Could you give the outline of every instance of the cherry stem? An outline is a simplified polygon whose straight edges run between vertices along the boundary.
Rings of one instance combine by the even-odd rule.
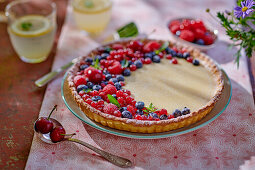
[[[59,135],[66,136],[71,136],[71,137],[77,134],[75,133],[71,134],[61,134]]]
[[[57,105],[55,105],[51,111],[47,119],[49,120],[51,115],[55,109],[56,111],[57,109]]]

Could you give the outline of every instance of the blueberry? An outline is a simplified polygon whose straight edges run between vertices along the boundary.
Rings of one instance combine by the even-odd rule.
[[[109,83],[107,81],[103,81],[100,83],[104,83],[102,84],[106,85]]]
[[[183,58],[186,59],[189,57],[190,57],[190,53],[186,52],[183,53]]]
[[[177,55],[176,51],[175,51],[171,49],[170,55],[171,53],[172,57],[176,57]]]
[[[161,60],[159,56],[157,55],[153,56],[153,57],[152,61],[156,63],[160,63],[160,59]]]
[[[145,104],[143,103],[145,102],[139,101],[138,102],[137,101],[135,105],[136,107],[136,108],[141,110],[142,109],[143,109]]]
[[[106,58],[110,55],[107,53],[102,53],[101,55],[101,59],[108,59]]]
[[[150,58],[152,61],[153,56],[152,53],[145,53],[144,57],[146,58]]]
[[[136,65],[137,69],[142,68],[143,67],[143,63],[139,60],[137,60],[133,63]]]
[[[85,85],[80,85],[77,87],[77,91],[78,93],[82,90],[87,90],[89,88]]]
[[[137,110],[136,113],[140,115],[143,115],[143,111],[141,110]]]
[[[99,61],[103,58],[99,55],[96,55],[95,58],[95,62],[98,58]]]
[[[164,114],[160,116],[160,120],[166,120],[168,118],[167,115]]]
[[[122,118],[125,118],[132,119],[132,114],[128,111],[123,111],[122,114]]]
[[[131,73],[130,69],[126,69],[123,71],[123,75],[126,76],[130,76],[131,74]]]
[[[89,67],[87,64],[84,64],[79,67],[81,71],[82,70],[83,70]]]
[[[158,115],[156,113],[152,112],[148,114],[150,116],[154,118],[158,118]]]
[[[93,59],[89,57],[85,59],[85,62],[89,64],[92,64],[93,60]]]
[[[118,81],[124,81],[125,80],[123,75],[117,75],[116,77]]]
[[[194,43],[201,45],[204,45],[205,44],[204,41],[205,40],[199,39]]]
[[[186,115],[190,113],[190,109],[186,107],[183,107],[185,108],[181,111],[182,115]]]
[[[110,74],[108,70],[106,69],[104,69],[103,74],[108,75],[106,74]]]
[[[118,82],[117,78],[112,78],[108,81],[112,81],[114,83]]]
[[[120,112],[127,111],[127,107],[122,107],[120,110]]]
[[[112,94],[112,95],[116,100],[117,98],[116,94]]]
[[[121,90],[122,87],[120,83],[118,82],[117,82],[113,85],[115,86],[117,90]]]
[[[101,88],[101,86],[99,85],[94,85],[93,88],[93,90],[99,91]]]
[[[168,46],[165,50],[165,51],[167,54],[171,54],[171,50],[173,50],[169,47]]]
[[[177,57],[179,58],[183,58],[183,54],[179,52],[178,54],[177,52]]]
[[[130,59],[128,62],[128,66],[132,65],[133,64],[134,64]]]
[[[92,82],[87,82],[87,84],[88,88],[92,89],[94,85]]]
[[[155,56],[156,54],[154,51],[152,52],[150,52],[152,56]]]
[[[103,99],[99,96],[94,96],[90,99],[93,101],[98,102],[96,101]]]
[[[105,76],[106,80],[110,80],[112,77],[112,75],[110,74],[106,74]]]
[[[195,59],[193,61],[193,65],[197,66],[200,65],[199,60]]]
[[[182,114],[180,110],[178,109],[176,109],[173,113],[173,114],[175,118],[181,116],[182,116]]]
[[[176,31],[175,35],[179,37],[181,33],[181,31]]]

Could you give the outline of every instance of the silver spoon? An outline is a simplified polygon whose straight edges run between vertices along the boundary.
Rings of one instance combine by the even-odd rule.
[[[107,160],[115,165],[116,165],[123,168],[127,168],[132,166],[132,162],[129,160],[125,158],[120,157],[107,152],[97,148],[85,142],[81,141],[77,139],[71,138],[66,138],[62,141],[68,141],[77,143],[82,145],[92,150],[100,155]],[[34,131],[35,131],[37,136],[43,141],[49,144],[55,144],[57,143],[53,143],[50,138],[50,133],[44,134],[37,132],[35,126],[35,122],[34,125]],[[59,126],[63,127],[60,122],[52,118],[49,119],[53,122],[53,127]]]

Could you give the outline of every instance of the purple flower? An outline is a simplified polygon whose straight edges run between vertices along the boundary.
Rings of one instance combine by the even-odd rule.
[[[252,9],[254,5],[255,4],[253,0],[248,0],[241,2],[241,7],[238,6],[234,8],[234,15],[238,18],[242,17],[243,18],[244,18],[250,14],[250,13],[254,11],[254,9]]]

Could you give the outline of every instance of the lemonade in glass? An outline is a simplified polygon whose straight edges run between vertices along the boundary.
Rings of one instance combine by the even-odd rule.
[[[110,0],[73,0],[72,3],[73,10],[73,14],[76,24],[80,29],[84,30],[90,34],[95,35],[97,35],[101,33],[105,28],[109,22],[110,21],[111,15],[112,1]]]
[[[43,61],[46,59],[50,52],[54,43],[55,34],[56,30],[56,13],[55,4],[46,0],[42,1],[36,0],[24,0],[22,1],[14,1],[8,5],[7,4],[6,10],[6,14],[8,18],[8,32],[13,46],[17,54],[18,54],[22,61],[30,63],[38,63]]]

